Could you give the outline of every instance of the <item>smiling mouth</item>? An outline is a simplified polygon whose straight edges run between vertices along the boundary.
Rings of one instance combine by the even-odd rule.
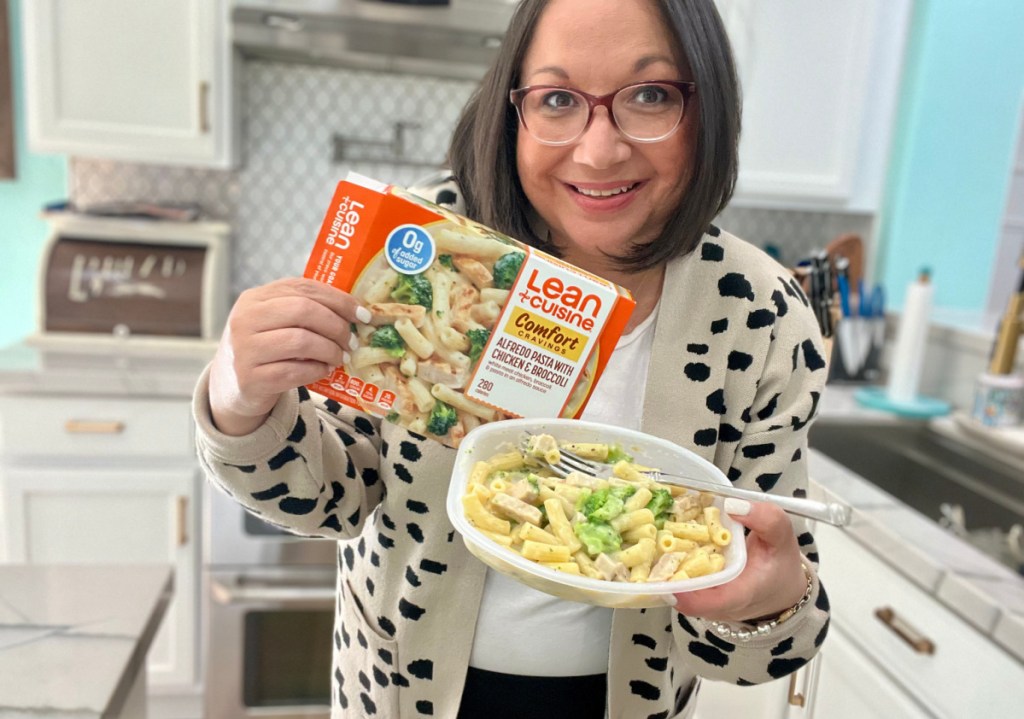
[[[615,188],[603,189],[595,189],[583,188],[569,184],[577,193],[588,197],[599,198],[605,198],[610,197],[631,191],[638,187],[641,183],[637,182],[630,184]]]

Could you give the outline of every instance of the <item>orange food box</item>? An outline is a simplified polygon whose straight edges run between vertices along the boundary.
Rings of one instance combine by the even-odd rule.
[[[348,362],[308,388],[331,399],[378,416],[454,447],[478,424],[513,417],[546,418],[580,416],[635,305],[627,290],[408,192],[352,173],[338,184],[303,275],[350,293],[373,313],[369,325],[354,324],[360,343]]]

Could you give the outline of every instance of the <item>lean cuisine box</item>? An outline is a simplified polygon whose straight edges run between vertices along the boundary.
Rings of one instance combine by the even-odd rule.
[[[579,417],[635,305],[627,290],[427,201],[400,189],[352,174],[338,185],[303,274],[351,293],[373,313],[370,325],[355,325],[360,344],[349,362],[309,388],[334,400],[377,415],[454,447],[477,424],[512,417],[542,418]]]

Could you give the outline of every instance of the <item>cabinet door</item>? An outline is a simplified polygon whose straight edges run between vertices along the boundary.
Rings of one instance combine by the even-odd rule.
[[[30,146],[36,151],[172,164],[203,164],[225,166],[231,163],[230,124],[230,44],[227,37],[224,1],[215,0],[33,0],[23,3],[28,133]]]
[[[81,468],[48,466],[44,468],[8,467],[1,472],[8,558],[12,562],[90,564],[172,564],[175,570],[174,595],[148,658],[148,677],[152,685],[189,685],[194,684],[197,625],[198,571],[197,468],[185,466],[175,469]]]
[[[864,719],[868,717],[899,717],[903,719],[925,719],[933,716],[912,699],[892,677],[886,673],[878,663],[859,649],[842,630],[833,624],[828,637],[819,654],[816,682],[809,699],[805,713],[795,711],[786,719],[796,719],[800,716],[816,719]]]
[[[747,204],[820,207],[868,211],[880,208],[902,66],[902,58],[909,18],[910,0],[861,0],[845,3],[824,3],[813,0],[716,0],[734,47],[743,95],[744,109],[736,199]]]
[[[877,551],[838,528],[819,524],[814,533],[822,557],[821,576],[829,595],[832,615],[830,634],[821,648],[824,654],[831,648],[832,632],[838,631],[876,668],[925,710],[925,715],[948,717],[1008,717],[1020,714],[1020,700],[1005,688],[1024,686],[1024,666],[933,596],[902,575],[898,569],[882,560],[886,539],[880,539]],[[856,689],[861,693],[879,691],[873,683]],[[840,663],[836,674],[846,673],[846,666]],[[840,684],[837,676],[831,684]]]
[[[760,719],[786,719],[788,678],[751,686],[738,686],[722,682],[703,681],[700,687],[694,719],[722,719],[730,717],[756,717]]]

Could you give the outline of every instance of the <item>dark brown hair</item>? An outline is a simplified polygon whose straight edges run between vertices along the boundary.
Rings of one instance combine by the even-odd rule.
[[[693,251],[714,217],[727,205],[736,184],[741,108],[738,82],[730,44],[713,0],[655,0],[692,72],[697,89],[699,116],[694,162],[680,206],[668,221],[658,241],[634,245],[620,260],[625,267],[637,272]],[[449,149],[449,164],[465,198],[467,215],[552,254],[559,254],[546,237],[536,237],[530,226],[531,207],[521,187],[516,168],[517,115],[509,100],[509,92],[518,86],[520,69],[540,16],[549,0],[522,0],[513,16],[497,58],[462,112]]]

